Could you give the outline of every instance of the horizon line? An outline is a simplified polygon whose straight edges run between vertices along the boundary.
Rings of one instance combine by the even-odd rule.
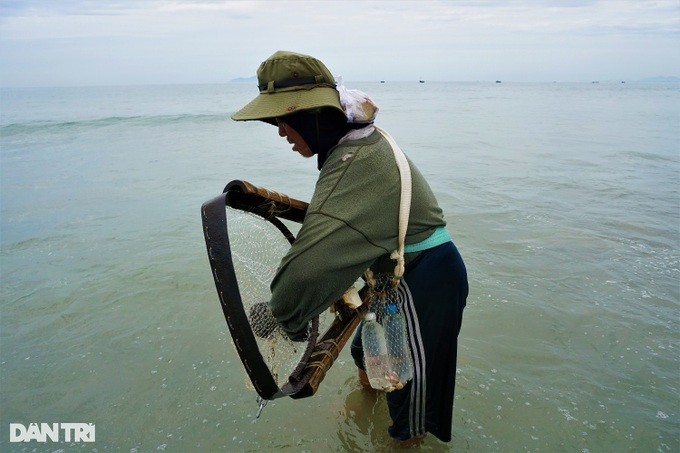
[[[366,80],[347,80],[343,83],[374,83],[378,84],[397,83],[412,83],[416,84],[439,83],[480,83],[501,84],[506,83],[529,84],[557,84],[561,83],[578,84],[614,84],[637,83],[680,83],[680,77],[676,76],[656,76],[632,80],[620,79],[566,80],[539,81],[505,80],[498,79],[494,80],[488,79],[466,80],[444,80],[410,79],[394,80],[388,79]],[[54,85],[0,85],[0,89],[8,89],[71,88],[90,88],[123,87],[166,86],[216,85],[246,85],[253,78],[237,78],[226,81],[220,82],[170,82],[148,83],[104,84]]]

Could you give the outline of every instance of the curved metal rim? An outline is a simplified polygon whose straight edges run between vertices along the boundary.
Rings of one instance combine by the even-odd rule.
[[[319,334],[319,319],[317,315],[312,321],[307,344],[298,364],[285,384],[279,387],[261,353],[244,309],[232,260],[228,234],[226,206],[255,214],[272,223],[286,238],[292,244],[295,238],[286,226],[276,217],[256,206],[243,207],[243,205],[232,206],[228,191],[203,204],[202,209],[202,218],[207,249],[215,283],[225,319],[240,358],[249,377],[260,397],[270,400],[283,396],[292,396],[305,386],[306,382],[301,379],[301,375],[314,348]]]

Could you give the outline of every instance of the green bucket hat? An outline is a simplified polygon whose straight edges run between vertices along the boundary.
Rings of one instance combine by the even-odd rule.
[[[259,95],[230,118],[237,121],[262,120],[274,124],[273,119],[301,111],[324,107],[333,107],[344,113],[339,100],[339,94],[336,88],[334,77],[324,64],[316,58],[302,54],[284,51],[277,51],[260,65],[257,72]]]

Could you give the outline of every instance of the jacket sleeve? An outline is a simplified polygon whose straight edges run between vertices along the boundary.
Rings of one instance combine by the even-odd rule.
[[[371,244],[364,234],[342,220],[317,212],[308,214],[295,242],[284,258],[271,284],[272,296],[270,306],[275,317],[289,336],[295,340],[304,338],[309,320],[329,307],[355,282],[377,257],[386,253],[385,249]]]

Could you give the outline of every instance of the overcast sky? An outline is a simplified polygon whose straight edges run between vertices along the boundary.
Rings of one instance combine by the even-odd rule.
[[[259,63],[278,49],[312,54],[325,62],[332,72],[352,81],[396,80],[465,81],[487,80],[520,81],[549,81],[634,80],[654,76],[680,76],[680,0],[599,0],[364,1],[354,0],[334,1],[112,0],[0,0],[0,86],[59,86],[188,83],[221,83],[254,74]]]

